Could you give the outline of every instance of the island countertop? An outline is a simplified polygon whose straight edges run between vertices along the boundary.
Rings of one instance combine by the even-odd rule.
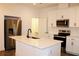
[[[33,46],[33,47],[40,48],[40,49],[43,48],[47,48],[55,45],[59,43],[62,43],[62,41],[51,39],[46,38],[42,38],[38,39],[28,38],[25,36],[9,36],[9,38],[11,38],[22,43]]]

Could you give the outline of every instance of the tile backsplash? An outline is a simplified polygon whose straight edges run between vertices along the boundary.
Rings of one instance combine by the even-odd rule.
[[[52,28],[50,31],[49,29],[49,34],[55,35],[53,34],[58,34],[59,30],[66,30],[70,31],[70,35],[73,36],[79,36],[79,27],[75,27],[63,28],[65,27],[61,28],[59,27],[56,27]]]
[[[70,35],[73,36],[79,36],[79,27],[74,27],[66,28],[62,27],[64,28],[56,27],[51,28],[53,29],[49,29],[48,33],[44,33],[39,35],[39,37],[51,38],[52,39],[54,35],[54,34],[58,34],[59,30],[63,30],[70,31]]]

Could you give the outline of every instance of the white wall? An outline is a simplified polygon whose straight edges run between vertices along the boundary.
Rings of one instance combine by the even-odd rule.
[[[3,40],[4,42],[4,23],[3,12],[4,11],[0,10],[0,51],[4,49],[3,45],[4,46]],[[1,8],[0,7],[0,9],[1,9]]]
[[[22,35],[26,35],[26,30],[29,28],[31,28],[31,21],[32,17],[36,17],[40,14],[38,14],[38,10],[35,8],[25,6],[21,5],[10,5],[6,4],[8,5],[0,5],[0,51],[3,50],[4,50],[4,15],[15,16],[21,17],[22,23]]]
[[[50,31],[51,38],[53,36],[52,33],[57,33],[57,29],[53,27],[56,27],[56,17],[57,13],[56,8],[54,8],[50,7],[52,8],[48,8],[42,9],[40,11],[40,34],[41,34],[46,36],[49,35],[45,33],[46,31],[46,21],[48,18],[48,33]],[[51,25],[52,23],[52,27]],[[45,34],[46,34],[47,35],[45,35]]]

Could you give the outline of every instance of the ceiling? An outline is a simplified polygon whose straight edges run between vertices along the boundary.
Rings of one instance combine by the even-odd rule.
[[[17,6],[15,5],[19,6],[17,5],[22,6],[34,7],[41,8],[54,7],[61,5],[59,4],[64,4],[65,5],[66,4],[70,7],[75,6],[79,6],[79,3],[0,3],[0,6]]]
[[[33,6],[40,8],[52,7],[54,7],[58,5],[57,3],[39,3],[34,5],[33,3]]]
[[[0,3],[0,6],[16,6],[14,5],[21,6],[25,6],[32,7],[43,8],[48,7],[52,7],[58,5],[55,3]]]
[[[33,6],[41,8],[54,7],[61,5],[59,4],[64,4],[65,6],[65,4],[69,6],[67,7],[79,6],[79,3],[38,3],[34,5],[32,3]]]

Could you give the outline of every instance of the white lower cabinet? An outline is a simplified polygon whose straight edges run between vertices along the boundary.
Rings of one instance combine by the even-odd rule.
[[[18,41],[16,41],[16,54],[14,55],[19,56],[60,56],[61,54],[61,43],[55,44],[55,45],[44,48],[40,48],[27,44],[22,43]]]
[[[71,54],[78,55],[79,55],[79,37],[75,36],[68,36],[66,42],[66,52]]]

